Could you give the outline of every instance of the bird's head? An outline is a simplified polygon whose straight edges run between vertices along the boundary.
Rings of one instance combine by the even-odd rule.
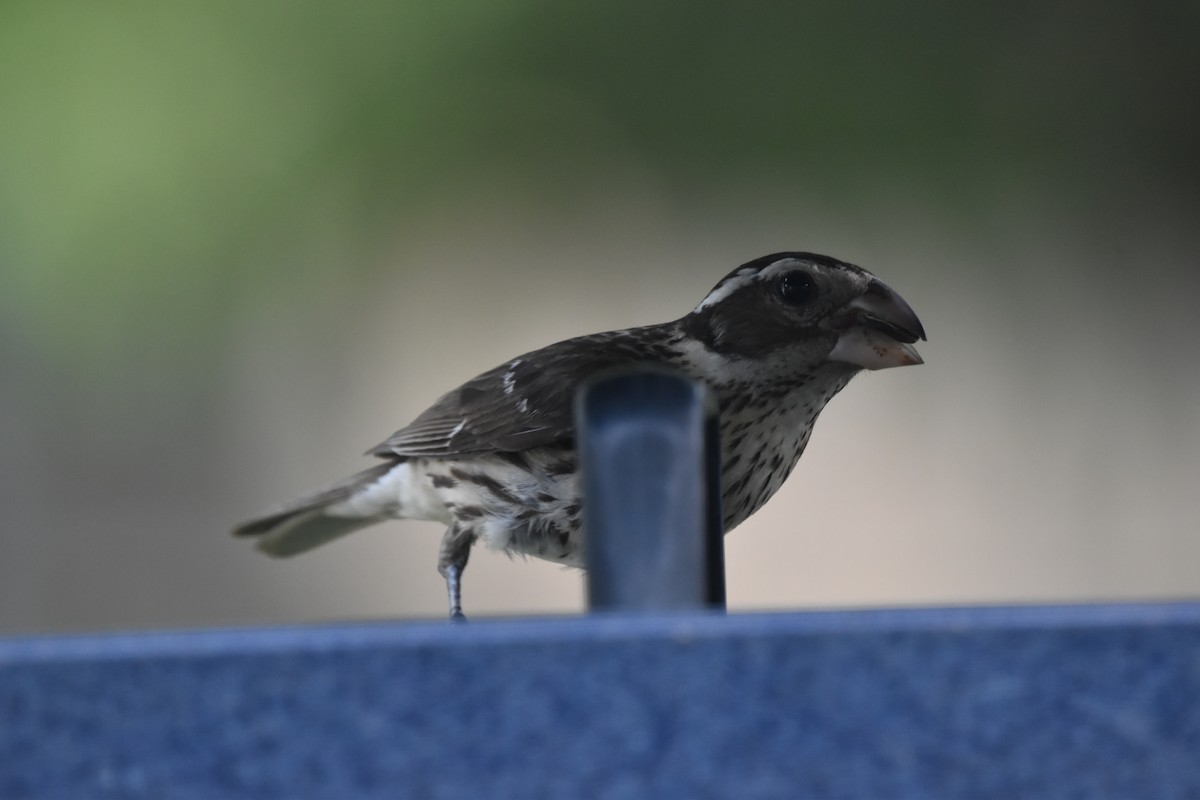
[[[799,252],[782,252],[756,259],[727,274],[682,322],[686,330],[712,352],[730,357],[786,359],[796,367],[811,368],[827,362],[853,369],[878,369],[924,363],[912,344],[926,338],[924,328],[910,306],[893,290],[862,268],[822,255]]]

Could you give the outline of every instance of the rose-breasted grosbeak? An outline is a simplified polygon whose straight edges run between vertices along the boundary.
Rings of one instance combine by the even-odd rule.
[[[823,255],[785,251],[750,261],[722,279],[693,311],[675,322],[571,338],[510,360],[451,391],[408,425],[368,452],[384,461],[343,481],[236,527],[235,535],[257,537],[259,550],[277,557],[299,553],[366,526],[391,518],[434,520],[447,524],[437,567],[448,583],[451,616],[461,616],[461,579],[473,542],[574,566],[583,566],[580,481],[574,441],[573,398],[581,382],[601,370],[634,365],[663,365],[708,385],[718,400],[724,528],[728,532],[755,512],[777,491],[800,458],[822,407],[859,371],[923,363],[912,343],[926,336],[918,318],[901,296],[863,269]]]

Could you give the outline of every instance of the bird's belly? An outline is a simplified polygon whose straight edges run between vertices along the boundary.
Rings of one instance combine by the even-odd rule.
[[[570,566],[583,566],[582,502],[577,460],[573,449],[545,446],[518,453],[485,454],[451,459],[413,459],[412,476],[418,483],[423,508],[435,510],[419,519],[444,519],[494,549],[539,558]],[[727,408],[721,417],[722,497],[725,531],[730,531],[764,505],[785,482],[807,445],[814,422],[827,400],[845,384],[845,380],[825,385],[820,393],[800,390],[781,397],[759,398],[734,410]]]
[[[571,566],[582,566],[582,519],[577,464],[573,453],[563,448],[539,448],[520,453],[488,454],[463,459],[424,459],[421,463],[425,484],[447,511],[451,524],[467,531],[490,548],[539,558]]]

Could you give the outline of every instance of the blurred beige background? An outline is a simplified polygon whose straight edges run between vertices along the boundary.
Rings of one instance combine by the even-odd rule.
[[[455,4],[3,4],[0,20],[0,633],[442,616],[445,591],[434,567],[439,525],[391,522],[291,561],[271,561],[226,533],[233,522],[370,463],[359,455],[458,383],[508,357],[568,336],[680,317],[737,263],[782,248],[825,252],[872,269],[916,307],[930,334],[923,367],[860,376],[829,406],[797,471],[770,505],[727,539],[731,609],[1195,597],[1200,594],[1200,375],[1196,335],[1200,250],[1200,5],[1076,3],[714,5],[675,2],[583,4],[505,1]],[[479,551],[465,577],[466,610],[473,615],[577,612],[583,607],[581,573]]]

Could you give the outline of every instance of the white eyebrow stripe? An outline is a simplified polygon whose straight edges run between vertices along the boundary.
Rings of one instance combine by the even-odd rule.
[[[772,278],[783,272],[788,272],[805,263],[795,258],[785,258],[777,261],[760,270],[758,274],[758,279],[767,279]]]
[[[713,305],[720,302],[737,291],[759,280],[767,279],[783,271],[792,269],[801,262],[797,259],[786,257],[778,260],[763,268],[744,268],[731,275],[720,284],[695,308],[693,313],[700,312]]]
[[[758,269],[749,268],[738,271],[726,279],[707,295],[693,311],[698,312],[702,311],[708,307],[723,300],[736,291],[753,282],[758,273]]]

